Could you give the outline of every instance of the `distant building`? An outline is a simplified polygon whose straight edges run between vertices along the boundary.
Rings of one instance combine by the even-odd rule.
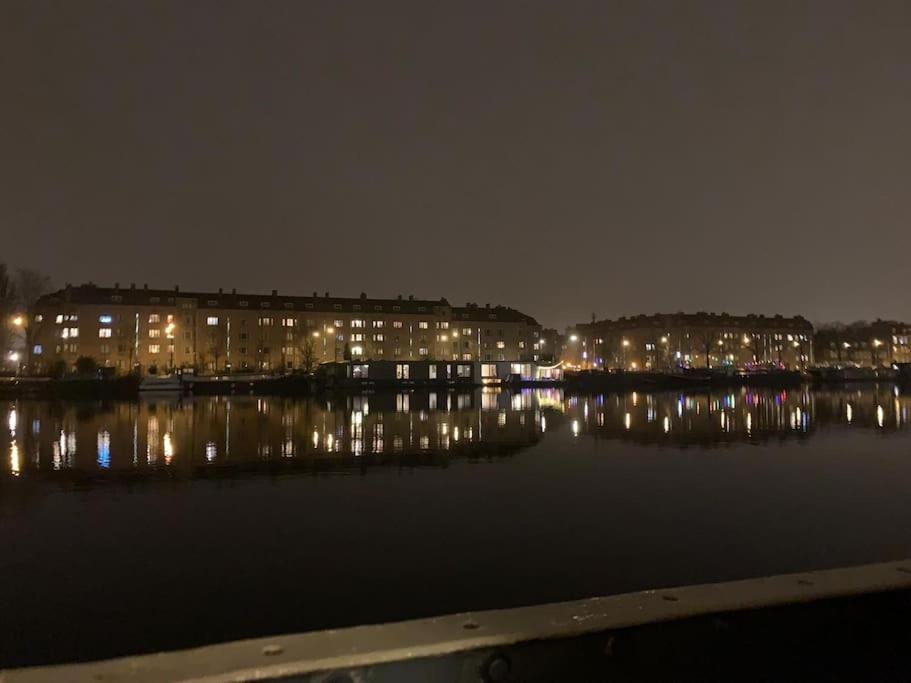
[[[344,298],[321,295],[303,296],[245,294],[235,291],[195,292],[116,286],[110,289],[89,284],[67,288],[41,298],[30,313],[32,329],[31,367],[38,372],[46,372],[55,364],[72,367],[78,357],[88,356],[119,373],[141,370],[193,367],[202,372],[309,369],[322,362],[363,359],[470,360],[532,360],[541,328],[533,318],[506,307],[452,307],[446,299],[428,300],[399,297],[395,299]]]
[[[847,325],[831,325],[820,327],[814,337],[814,350],[816,361],[819,365],[836,367],[841,366],[875,367],[888,366],[894,363],[911,363],[911,324],[895,321],[877,320],[873,322],[860,322]]]
[[[541,331],[538,348],[539,361],[543,363],[549,362],[554,363],[561,359],[565,340],[565,336],[555,329],[551,328],[546,328]]]
[[[465,307],[454,307],[451,312],[452,332],[458,336],[449,335],[452,343],[452,355],[455,360],[507,361],[538,361],[541,327],[535,319],[514,309],[501,306],[492,307],[488,305],[483,307],[472,304]]]
[[[563,360],[572,367],[635,370],[663,370],[677,368],[704,368],[764,366],[803,368],[813,363],[813,326],[803,317],[764,316],[760,315],[735,316],[726,314],[700,313],[692,314],[679,313],[634,316],[581,324],[567,330]]]

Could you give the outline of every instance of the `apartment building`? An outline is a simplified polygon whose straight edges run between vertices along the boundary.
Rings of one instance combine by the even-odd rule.
[[[304,296],[246,294],[235,291],[183,292],[177,287],[167,290],[133,286],[105,288],[90,284],[69,287],[41,298],[29,315],[33,341],[29,362],[34,372],[47,372],[54,364],[72,367],[78,358],[87,356],[121,374],[134,370],[164,372],[171,368],[192,367],[203,373],[311,369],[322,362],[363,359],[409,359],[478,360],[488,352],[494,360],[531,360],[540,326],[530,317],[505,307],[455,309],[445,300],[420,300],[410,296],[388,299],[331,297],[329,293]]]
[[[632,316],[577,325],[569,330],[564,343],[563,360],[573,367],[635,370],[662,370],[683,367],[701,368],[744,367],[767,365],[801,369],[813,363],[813,327],[805,318],[755,315],[736,316],[727,314],[701,313],[692,314],[678,313]]]
[[[911,363],[911,324],[892,320],[878,320],[871,322],[860,322],[847,325],[828,325],[817,330],[814,339],[814,351],[816,360],[819,365],[838,367],[850,366],[869,367],[877,367],[888,366],[894,363]]]

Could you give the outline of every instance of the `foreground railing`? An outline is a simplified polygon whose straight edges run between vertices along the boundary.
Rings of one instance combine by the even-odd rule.
[[[67,666],[40,667],[1,672],[0,680],[15,683],[62,681],[144,682],[185,680],[220,681],[279,679],[320,682],[451,681],[613,681],[654,680],[699,681],[909,680],[911,675],[911,562],[905,561],[653,591],[512,609],[467,613],[403,622],[240,641],[195,649]]]

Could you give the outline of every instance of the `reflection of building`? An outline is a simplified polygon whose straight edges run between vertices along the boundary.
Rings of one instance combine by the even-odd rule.
[[[658,370],[682,367],[706,368],[772,365],[793,368],[802,368],[813,362],[812,325],[802,317],[763,316],[757,315],[738,316],[706,313],[688,314],[676,314],[626,317],[577,325],[569,331],[564,347],[564,360],[571,365],[583,368],[620,368],[628,370]]]
[[[454,308],[444,299],[434,301],[400,297],[396,299],[343,298],[313,295],[309,297],[241,294],[236,292],[189,293],[178,290],[85,286],[67,288],[42,298],[31,313],[34,329],[33,364],[40,372],[61,361],[71,367],[79,356],[93,357],[99,365],[124,373],[134,368],[196,367],[201,371],[307,369],[321,362],[348,359],[420,359],[477,360],[490,359],[532,360],[540,329],[534,319],[506,307],[478,307]]]
[[[873,367],[888,366],[894,363],[911,363],[911,325],[895,321],[877,320],[871,323],[862,322],[849,325],[833,325],[822,327],[816,331],[814,338],[814,350],[816,361],[819,365],[834,366],[850,366]]]
[[[67,404],[61,409],[44,402],[22,402],[5,417],[10,429],[0,430],[0,448],[11,454],[2,468],[17,475],[32,471],[76,470],[101,473],[108,470],[152,471],[167,468],[194,477],[199,467],[219,466],[266,467],[277,462],[304,467],[335,461],[346,467],[351,458],[408,456],[432,462],[435,457],[509,455],[540,440],[546,425],[534,391],[512,392],[489,389],[470,391],[404,391],[348,396],[329,400],[238,397],[94,405]]]
[[[753,442],[792,436],[803,438],[820,428],[836,426],[857,429],[895,430],[908,428],[911,415],[911,396],[878,388],[850,392],[840,391],[779,390],[742,388],[737,390],[690,393],[669,392],[612,394],[592,396],[573,396],[566,399],[566,417],[575,436],[590,436],[651,444],[708,446],[746,441]]]

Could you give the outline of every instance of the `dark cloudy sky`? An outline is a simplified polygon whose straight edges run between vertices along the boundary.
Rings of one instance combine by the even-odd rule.
[[[392,296],[399,294],[513,305],[552,325],[639,312],[709,310],[804,313],[813,320],[911,316],[911,2],[750,2],[394,1],[189,2],[3,0],[0,12],[0,261],[45,269],[59,283],[89,280],[169,286]]]

